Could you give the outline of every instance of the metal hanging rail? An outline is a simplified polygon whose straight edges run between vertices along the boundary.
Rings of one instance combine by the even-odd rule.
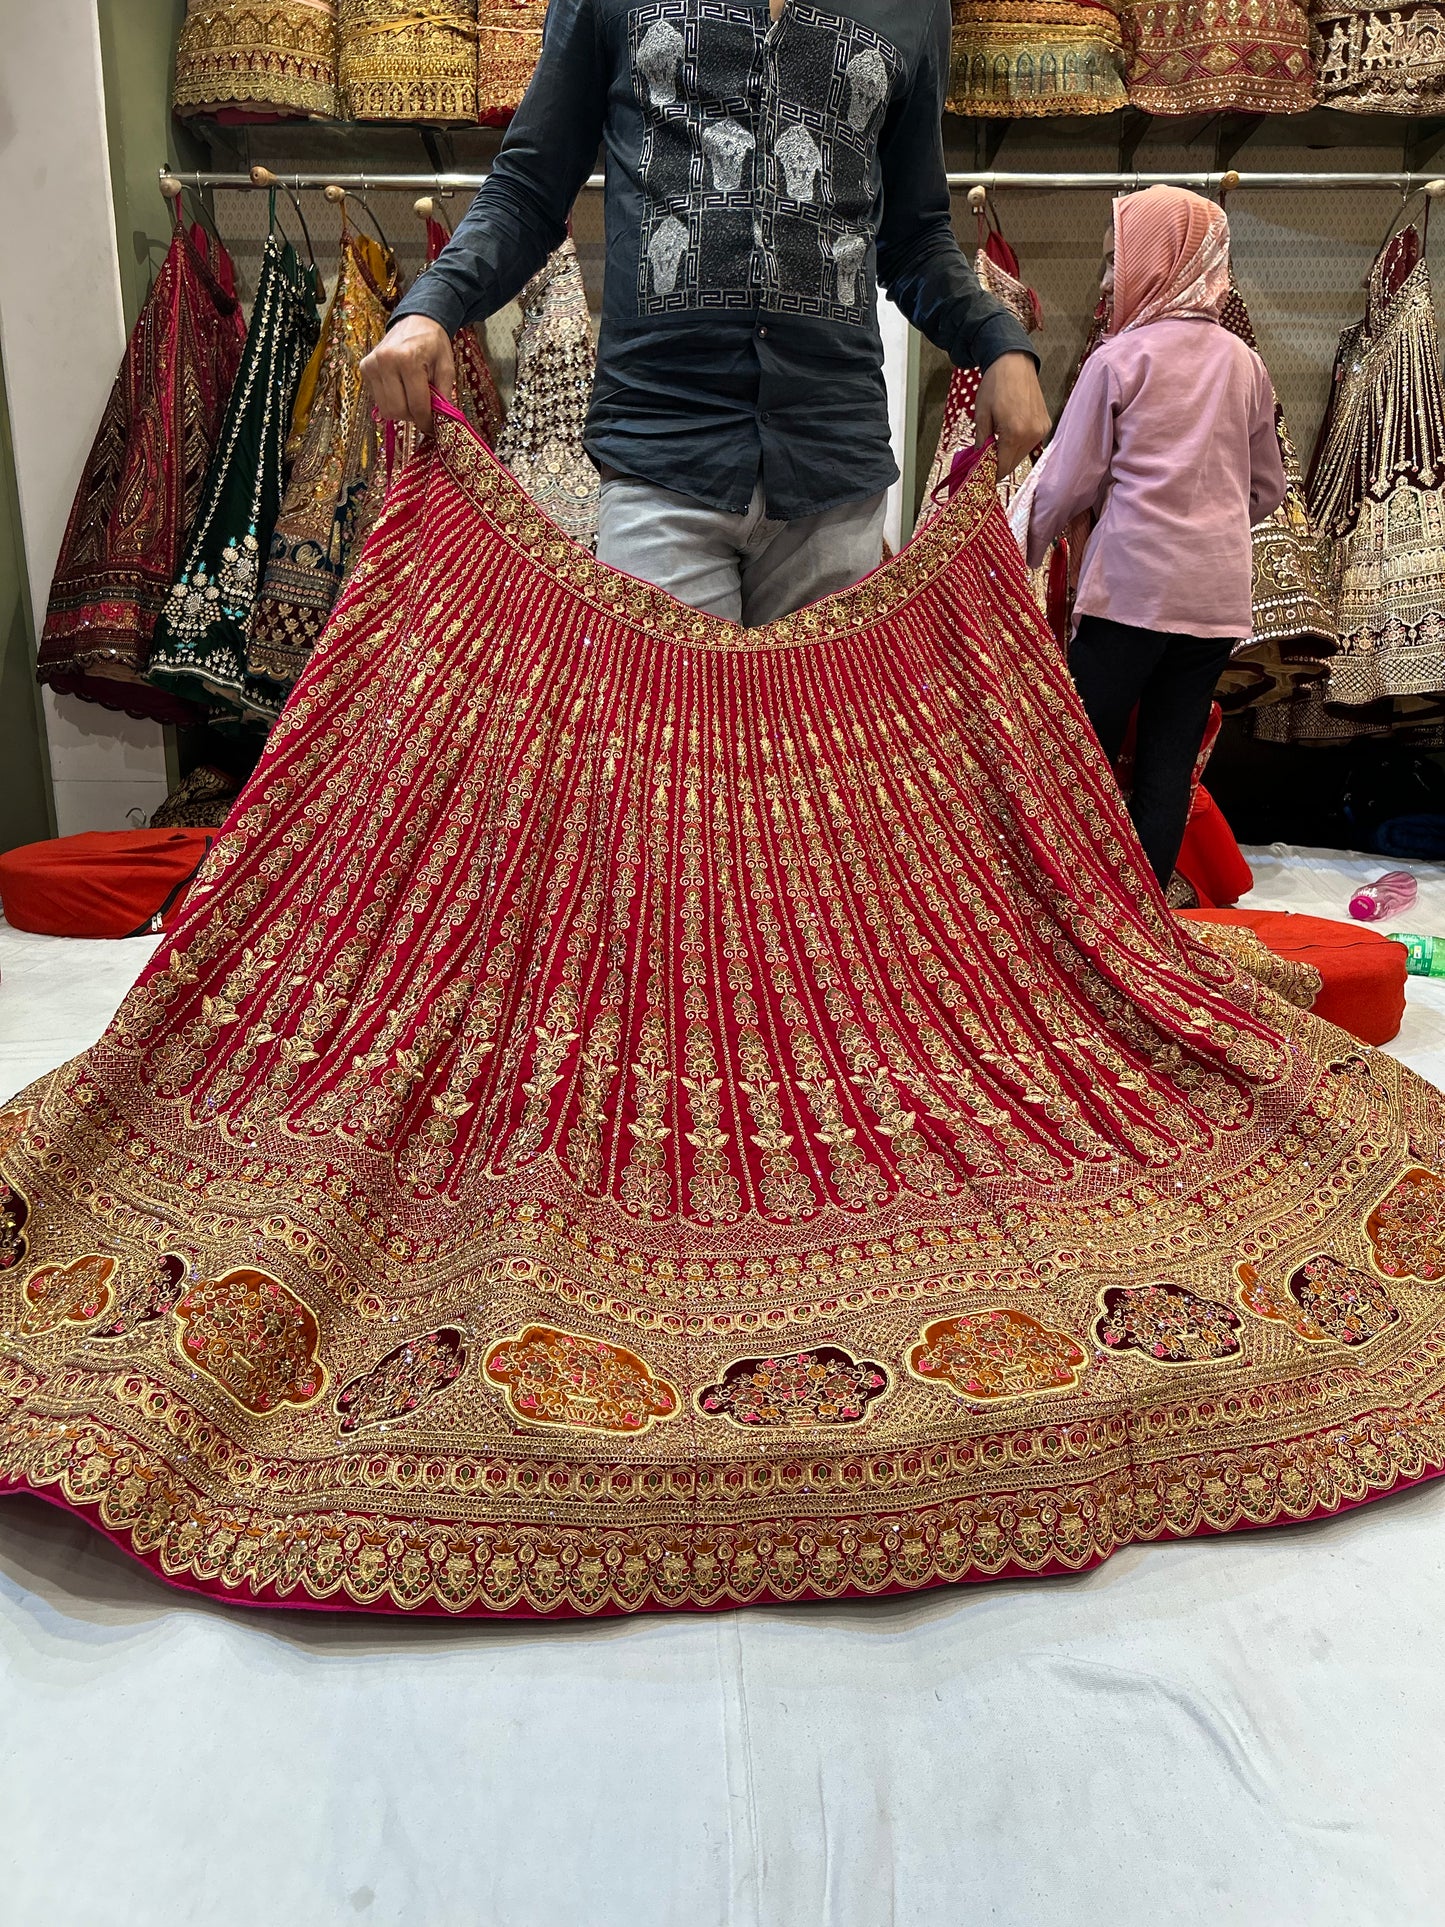
[[[1445,196],[1445,181],[1424,172],[1267,172],[1223,171],[1059,173],[983,170],[976,172],[952,172],[947,176],[950,189],[1122,192],[1157,185],[1180,186],[1207,193],[1259,190],[1389,190],[1405,196],[1419,191]],[[440,194],[476,191],[488,177],[487,172],[366,172],[294,173],[257,167],[249,173],[161,168],[161,176],[187,187],[229,190],[277,186],[294,191],[322,190],[330,186],[353,192],[404,191]],[[602,189],[605,177],[593,174],[584,184],[589,191]]]

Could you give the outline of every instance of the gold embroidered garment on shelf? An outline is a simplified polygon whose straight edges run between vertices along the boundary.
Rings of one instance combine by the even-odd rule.
[[[1094,0],[953,0],[952,74],[947,105],[949,112],[978,117],[1026,117],[1112,113],[1127,105],[1123,40],[1117,9]]]
[[[1126,0],[1122,9],[1130,102],[1139,109],[1161,115],[1211,112],[1298,113],[1314,105],[1315,89],[1309,50],[1309,25],[1300,0],[1158,0]]]
[[[180,116],[227,112],[333,117],[337,114],[337,24],[335,0],[190,0],[178,43],[173,98],[174,111]]]
[[[484,122],[494,124],[507,121],[520,104],[539,58],[546,11],[546,0],[478,0],[478,117]]]
[[[1168,916],[1028,585],[986,461],[905,551],[854,589],[759,631],[722,623],[597,563],[549,522],[451,410],[402,473],[330,626],[178,922],[99,1044],[0,1112],[0,1484],[77,1508],[168,1579],[230,1599],[455,1613],[587,1613],[881,1593],[960,1579],[1084,1570],[1124,1544],[1331,1513],[1445,1466],[1445,1112],[1434,1090],[1306,1014]]]
[[[473,124],[477,118],[477,0],[448,0],[419,5],[412,0],[339,0],[339,78],[343,112],[357,120]]]
[[[1313,0],[1310,11],[1312,49],[1320,103],[1346,111],[1437,115],[1445,101],[1445,16],[1435,4],[1371,5],[1360,0]]]

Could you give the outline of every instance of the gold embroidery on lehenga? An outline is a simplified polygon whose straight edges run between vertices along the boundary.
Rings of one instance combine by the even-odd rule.
[[[1098,1342],[1118,1352],[1134,1351],[1160,1365],[1187,1365],[1230,1358],[1242,1351],[1238,1334],[1242,1320],[1229,1307],[1207,1300],[1177,1285],[1153,1283],[1142,1286],[1111,1288],[1101,1294],[1101,1308],[1093,1329]]]
[[[556,1328],[534,1325],[492,1347],[483,1363],[486,1378],[503,1390],[513,1415],[531,1424],[627,1437],[642,1435],[680,1412],[678,1392],[631,1350]]]
[[[174,1307],[178,1345],[187,1362],[219,1386],[247,1412],[262,1417],[284,1406],[302,1407],[314,1403],[324,1389],[326,1373],[319,1359],[320,1330],[315,1315],[274,1276],[242,1267],[192,1285]]]
[[[869,1594],[972,1577],[1084,1570],[1130,1542],[1310,1517],[1445,1469],[1445,1305],[1438,1168],[1445,1125],[1437,1097],[1396,1064],[1357,1051],[1170,920],[1155,894],[994,506],[966,490],[910,548],[859,588],[762,633],[689,614],[574,549],[455,423],[410,463],[193,901],[101,1044],[0,1115],[12,1264],[0,1263],[0,1479],[80,1506],[167,1575],[241,1599],[488,1612],[587,1612]],[[104,1314],[24,1336],[24,1279],[115,1255]]]
[[[339,86],[343,113],[356,120],[470,124],[477,120],[477,0],[339,0]]]
[[[333,1402],[342,1436],[411,1416],[458,1379],[465,1368],[468,1357],[464,1334],[454,1328],[444,1328],[404,1342],[343,1388]]]
[[[960,1399],[988,1403],[1072,1391],[1088,1368],[1088,1353],[1065,1332],[1048,1327],[1032,1316],[1009,1308],[993,1307],[965,1316],[940,1320],[928,1325],[907,1355],[908,1372],[925,1384],[941,1384]]]
[[[111,1306],[115,1294],[111,1281],[117,1268],[116,1258],[92,1253],[64,1265],[39,1266],[28,1275],[21,1288],[25,1303],[18,1329],[22,1337],[39,1337],[65,1325],[84,1326],[96,1323]]]
[[[1238,1301],[1258,1318],[1285,1324],[1305,1342],[1334,1342],[1354,1347],[1366,1345],[1398,1321],[1401,1313],[1378,1280],[1328,1254],[1319,1254],[1295,1270],[1282,1290],[1265,1281],[1253,1264],[1238,1265]]]
[[[703,1387],[695,1396],[696,1407],[705,1417],[720,1417],[741,1430],[856,1426],[865,1422],[873,1405],[890,1391],[890,1377],[885,1367],[873,1360],[858,1358],[840,1346],[822,1345],[803,1352],[776,1357],[739,1359],[726,1366],[717,1383]]]
[[[1371,1244],[1373,1264],[1384,1277],[1433,1284],[1445,1280],[1445,1180],[1430,1170],[1418,1168],[1407,1171],[1399,1182],[1369,1215],[1364,1229]]]

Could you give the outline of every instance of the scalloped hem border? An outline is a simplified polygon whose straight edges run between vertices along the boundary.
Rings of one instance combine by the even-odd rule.
[[[545,1611],[526,1604],[500,1609],[475,1604],[456,1610],[433,1598],[407,1608],[385,1597],[372,1601],[314,1599],[303,1592],[281,1594],[272,1583],[258,1590],[166,1572],[158,1554],[138,1551],[129,1532],[108,1527],[98,1516],[100,1503],[73,1502],[60,1491],[38,1487],[19,1475],[0,1475],[0,1497],[29,1496],[82,1521],[170,1590],[254,1611],[299,1611],[348,1616],[360,1613],[400,1620],[430,1619],[556,1623],[687,1614],[707,1615],[766,1607],[817,1605],[915,1596],[951,1587],[1075,1577],[1099,1569],[1131,1547],[1185,1543],[1198,1538],[1224,1538],[1242,1532],[1300,1528],[1342,1516],[1445,1476],[1444,1462],[1416,1474],[1400,1473],[1389,1485],[1332,1506],[1323,1503],[1304,1516],[1255,1521],[1247,1518],[1225,1527],[1204,1523],[1185,1533],[1162,1526],[1157,1532],[1123,1540],[1111,1550],[1072,1564],[1054,1558],[1030,1568],[1011,1560],[994,1572],[972,1571],[957,1578],[933,1577],[911,1585],[898,1580],[873,1588],[852,1586],[828,1592],[812,1586],[787,1595],[764,1588],[753,1594],[705,1603],[652,1599],[634,1606],[605,1603],[591,1610],[562,1605]]]

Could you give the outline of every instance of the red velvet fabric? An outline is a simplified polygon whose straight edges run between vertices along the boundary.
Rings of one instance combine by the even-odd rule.
[[[1197,787],[1176,869],[1192,887],[1200,908],[1234,903],[1253,888],[1254,876],[1224,815],[1206,789]]]
[[[183,908],[185,893],[215,839],[215,832],[184,829],[84,833],[24,846],[0,856],[0,907],[11,927],[32,933],[87,938],[122,938],[168,928]]]
[[[1315,1015],[1337,1025],[1369,1045],[1384,1045],[1399,1034],[1405,1007],[1406,949],[1366,926],[1293,913],[1246,910],[1205,910],[1180,913],[1188,918],[1250,928],[1270,950],[1285,958],[1307,962],[1320,971],[1325,983],[1313,1007]]]

